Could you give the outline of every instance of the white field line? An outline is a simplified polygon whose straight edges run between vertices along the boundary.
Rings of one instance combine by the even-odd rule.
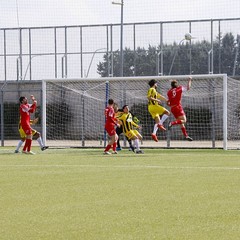
[[[144,155],[140,155],[143,156],[147,155],[150,156],[170,156],[168,155],[175,156],[192,156],[193,154],[200,155],[209,155],[209,153],[202,153],[199,151],[194,152],[194,149],[188,149],[184,150],[180,149],[176,149],[176,152],[177,151],[181,151],[183,152],[174,153],[174,151],[175,149],[172,149],[172,152],[166,153],[167,152],[159,153],[147,153]],[[96,152],[96,157],[100,156],[99,155],[103,156],[103,150],[100,154],[98,149],[79,149],[79,157],[80,156],[88,155],[88,153],[89,151],[94,152]],[[23,155],[21,152],[19,153],[14,153],[14,150],[3,149],[2,151],[0,148],[0,155],[9,154],[11,154],[17,156]],[[130,153],[123,152],[125,153],[121,155],[121,151],[118,155],[115,155],[113,156],[118,158],[121,157],[133,156],[136,155],[131,152],[133,151],[129,151]],[[234,153],[226,155],[228,157],[238,157],[240,156],[240,152],[239,151],[236,153]],[[54,149],[54,153],[58,154],[57,153],[57,152],[61,153],[62,148],[58,150]],[[220,155],[218,154],[214,154],[214,153],[210,155],[213,157],[217,157]],[[34,151],[37,155],[41,155],[42,152],[38,151]],[[77,157],[76,151],[78,151],[76,148],[76,150],[72,149],[73,150]],[[114,155],[112,155],[107,155],[104,157],[110,157]],[[47,155],[47,152],[45,152],[43,153]],[[52,149],[50,149],[46,151],[50,151]],[[188,151],[192,151],[190,152],[188,154]],[[26,155],[24,155],[24,156],[28,156]]]
[[[75,165],[77,164],[69,165],[70,164],[65,165],[61,164],[62,165],[21,165],[17,164],[19,165],[0,165],[0,169],[2,167],[18,167],[22,168],[27,167],[49,168],[54,167],[64,168],[65,167],[69,167],[92,168],[118,168],[137,169],[185,169],[212,170],[240,170],[240,167],[204,167],[198,166],[200,167],[176,167],[168,166],[148,165],[117,165],[113,166],[105,165]]]

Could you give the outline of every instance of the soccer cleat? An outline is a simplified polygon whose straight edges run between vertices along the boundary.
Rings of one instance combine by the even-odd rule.
[[[116,149],[117,151],[121,151],[123,149],[121,147],[117,147]]]
[[[191,141],[192,141],[194,140],[190,137],[188,136],[187,135],[186,140]]]
[[[43,151],[49,148],[48,146],[45,146],[40,149]]]
[[[113,151],[112,155],[113,154],[118,154],[118,152],[117,151]]]
[[[23,154],[35,155],[35,153],[31,151],[22,151]]]
[[[31,151],[30,151],[28,152],[27,153],[27,154],[34,155],[35,155],[35,153]]]
[[[166,128],[161,124],[159,124],[157,125],[160,130],[166,131]]]
[[[168,131],[170,128],[171,130],[172,124],[170,121],[168,125]]]
[[[131,151],[135,152],[135,148],[132,146],[130,146],[129,151]]]
[[[157,138],[156,134],[151,133],[153,134],[151,134],[153,140],[156,142],[158,142],[158,138]]]
[[[136,154],[143,154],[145,153],[141,150],[136,150]]]
[[[107,155],[111,155],[111,153],[107,151],[104,151],[104,154]]]
[[[19,153],[19,150],[15,150],[14,153]]]

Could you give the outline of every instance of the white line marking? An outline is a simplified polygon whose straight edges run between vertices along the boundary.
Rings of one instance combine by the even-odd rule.
[[[104,165],[0,165],[0,167],[40,167],[44,168],[57,167],[71,167],[90,168],[122,168],[135,169],[139,168],[158,169],[202,169],[221,170],[240,170],[240,167],[209,167],[205,166],[201,167],[202,166],[196,167],[177,167],[167,166],[149,165],[118,165],[114,166]]]

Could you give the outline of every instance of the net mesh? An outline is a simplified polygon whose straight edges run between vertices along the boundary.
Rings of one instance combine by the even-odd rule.
[[[194,140],[193,142],[186,142],[181,130],[177,125],[166,131],[158,131],[157,135],[160,141],[158,143],[151,141],[151,134],[153,130],[154,122],[148,111],[147,92],[149,87],[148,82],[152,77],[117,78],[87,79],[72,80],[68,79],[59,81],[55,80],[51,81],[46,81],[46,139],[52,144],[57,146],[59,144],[69,146],[100,146],[107,140],[104,130],[105,119],[104,112],[108,98],[113,98],[118,104],[119,108],[128,103],[131,112],[140,120],[141,129],[140,131],[143,136],[142,146],[151,147],[188,147],[186,148],[199,147],[209,148],[216,147],[223,147],[224,128],[223,123],[223,90],[223,75],[208,75],[196,76],[193,77],[191,90],[183,93],[182,102],[187,118],[186,128],[188,133]],[[227,124],[228,128],[227,137],[230,143],[229,147],[236,148],[240,136],[238,128],[240,115],[239,98],[239,81],[229,78],[227,82],[228,96],[227,101],[228,107],[227,111],[228,119]],[[170,88],[170,83],[173,77],[157,77],[158,85],[158,92],[167,97],[167,92]],[[178,81],[180,85],[187,86],[188,76],[174,76]],[[164,124],[167,129],[168,122],[174,120],[171,114]],[[163,107],[170,108],[163,103]]]

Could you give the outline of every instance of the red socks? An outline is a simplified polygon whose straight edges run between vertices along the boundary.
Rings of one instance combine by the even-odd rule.
[[[104,151],[107,152],[111,149],[112,146],[113,151],[116,152],[116,150],[117,142],[114,142],[113,145],[108,145],[110,144],[107,145]]]
[[[184,136],[187,137],[187,134],[186,129],[187,128],[183,127],[181,129]]]
[[[108,152],[110,150],[111,146],[111,145],[108,144],[105,149],[105,152]]]
[[[114,142],[112,146],[114,152],[116,152],[116,150],[117,142]]]
[[[28,153],[31,149],[31,147],[32,139],[26,139],[25,142],[25,144],[23,148],[23,151],[28,151]]]
[[[182,123],[182,121],[181,120],[177,120],[170,123],[173,125],[183,124]]]

